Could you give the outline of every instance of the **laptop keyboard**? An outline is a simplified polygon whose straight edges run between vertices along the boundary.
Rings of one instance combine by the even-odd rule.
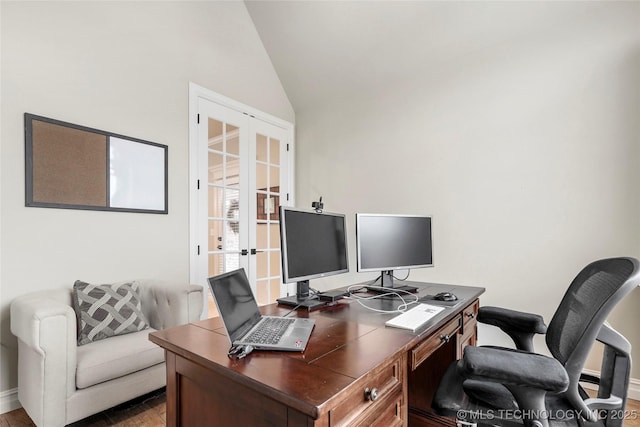
[[[246,337],[244,341],[253,344],[277,344],[289,326],[296,319],[276,318],[264,318],[258,327],[250,335]]]

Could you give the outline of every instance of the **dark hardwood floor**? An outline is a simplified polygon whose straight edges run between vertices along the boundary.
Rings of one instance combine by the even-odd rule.
[[[165,395],[164,389],[141,397],[85,419],[71,425],[71,427],[101,427],[108,426],[131,427],[164,426],[166,417]],[[35,427],[23,409],[19,409],[0,415],[0,427]],[[627,415],[624,422],[624,427],[640,427],[640,401],[629,400],[627,407]]]
[[[627,415],[624,422],[624,427],[636,427],[640,426],[640,401],[633,400],[629,400],[627,404]]]
[[[129,427],[164,426],[166,417],[166,397],[163,389],[143,396],[77,422],[70,425],[70,427],[97,427],[114,426]],[[0,427],[34,427],[35,425],[27,415],[23,409],[18,409],[13,411],[0,415]]]

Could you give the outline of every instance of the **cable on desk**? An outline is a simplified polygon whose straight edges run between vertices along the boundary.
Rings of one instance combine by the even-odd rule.
[[[300,308],[302,304],[299,304],[297,305],[291,309],[285,314],[281,317],[286,317],[290,315],[290,314],[294,312],[299,308]],[[305,300],[306,302],[306,299]]]
[[[371,284],[365,285],[360,285],[360,287],[356,289],[348,291],[350,292],[350,294],[365,292],[369,291],[368,290],[367,287],[374,284],[372,283],[375,283],[375,280],[370,283]]]
[[[285,314],[281,317],[286,317],[290,315],[290,314],[294,312],[303,305],[302,303],[309,300],[316,299],[317,299],[317,295],[319,292],[318,290],[311,288],[310,289],[310,295],[307,297],[301,300],[298,301],[302,302],[291,309]]]
[[[241,359],[245,357],[249,354],[254,350],[254,347],[250,345],[232,345],[227,354],[229,358],[232,358]]]
[[[389,314],[396,314],[405,312],[411,304],[415,304],[419,302],[419,297],[412,293],[401,289],[391,290],[392,288],[377,287],[369,285],[368,287],[373,287],[385,291],[389,291],[382,294],[364,297],[355,295],[351,288],[357,286],[362,286],[360,285],[352,285],[346,289],[351,293],[351,297],[363,307],[369,310],[380,313]],[[397,309],[391,310],[383,310],[371,307],[365,304],[363,301],[376,299],[387,296],[397,296],[402,302]],[[413,301],[408,301],[399,293],[402,293],[412,297]]]

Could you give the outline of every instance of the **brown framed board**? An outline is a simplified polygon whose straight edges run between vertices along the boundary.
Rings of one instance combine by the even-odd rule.
[[[56,120],[31,114],[25,112],[25,172],[26,206],[39,207],[152,213],[168,213],[168,146]]]

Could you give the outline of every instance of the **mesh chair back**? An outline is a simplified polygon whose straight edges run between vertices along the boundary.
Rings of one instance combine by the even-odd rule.
[[[575,377],[579,375],[590,349],[595,341],[598,331],[615,305],[638,285],[638,261],[633,258],[613,258],[593,262],[584,268],[571,283],[549,325],[546,336],[547,345],[553,356],[564,365],[570,377]]]

